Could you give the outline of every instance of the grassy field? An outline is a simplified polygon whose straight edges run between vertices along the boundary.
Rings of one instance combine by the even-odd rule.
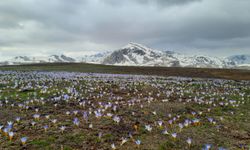
[[[238,80],[250,80],[250,70],[236,69],[210,69],[196,68],[162,67],[142,67],[120,66],[113,66],[93,64],[79,63],[51,63],[49,64],[36,64],[12,66],[2,66],[1,65],[0,70],[20,70],[25,71],[23,70],[30,71],[68,71],[72,72],[103,73],[128,74],[136,74],[149,75],[172,76],[192,77],[207,78],[220,78]]]
[[[123,150],[140,149],[167,150],[190,149],[194,150],[207,149],[228,149],[233,150],[250,148],[250,81],[239,80],[249,78],[249,72],[244,70],[199,69],[183,68],[123,67],[83,64],[40,64],[38,65],[10,66],[1,67],[1,70],[12,70],[0,72],[0,149],[14,150],[18,149],[47,150],[118,149]],[[195,77],[196,78],[171,78],[152,75],[172,76],[176,75],[181,76]],[[238,80],[202,79],[196,77],[207,78],[207,77],[233,79]],[[28,140],[23,143],[19,140],[26,136]],[[113,73],[111,74],[94,74],[94,72],[103,73]],[[151,76],[132,75],[134,74],[145,74]],[[85,73],[74,73],[76,72],[87,72]]]

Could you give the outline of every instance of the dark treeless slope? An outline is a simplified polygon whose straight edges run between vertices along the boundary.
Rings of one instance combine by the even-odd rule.
[[[208,78],[219,78],[223,79],[244,80],[250,80],[250,70],[232,69],[219,69],[197,68],[191,68],[169,67],[145,67],[123,66],[118,66],[100,65],[96,64],[76,63],[51,63],[49,64],[32,64],[24,65],[6,66],[2,66],[1,65],[0,70],[11,70],[34,71],[65,71],[76,72],[99,73],[103,73],[126,74],[135,74],[148,75],[171,76],[191,77]]]

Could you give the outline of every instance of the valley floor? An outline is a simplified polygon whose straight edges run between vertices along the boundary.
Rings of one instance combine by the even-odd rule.
[[[74,72],[97,73],[103,73],[124,74],[128,74],[147,75],[170,76],[190,77],[201,78],[218,78],[222,79],[243,80],[250,80],[250,70],[238,69],[225,69],[193,68],[171,67],[146,67],[124,66],[114,66],[94,64],[80,63],[48,63],[46,64],[37,64],[6,66],[0,66],[0,70],[8,70],[31,71],[65,71]]]

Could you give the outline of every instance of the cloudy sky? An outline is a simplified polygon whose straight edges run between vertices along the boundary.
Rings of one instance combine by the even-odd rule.
[[[155,49],[166,50],[171,50],[191,54],[195,53],[222,56],[226,56],[234,54],[250,54],[250,0],[0,0],[0,55],[2,60],[17,55],[27,55],[31,56],[57,54],[65,54],[71,56],[79,56],[109,50],[114,50],[124,46],[130,42],[135,42],[143,44]]]

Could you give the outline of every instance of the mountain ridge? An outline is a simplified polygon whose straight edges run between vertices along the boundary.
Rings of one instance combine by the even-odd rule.
[[[154,66],[177,67],[183,67],[206,68],[234,68],[240,66],[250,66],[250,55],[235,55],[224,58],[215,57],[204,55],[187,55],[179,53],[172,51],[163,51],[150,48],[141,44],[130,42],[125,46],[119,49],[112,51],[106,51],[101,53],[97,53],[93,55],[85,55],[78,59],[66,56],[67,55],[54,55],[39,57],[17,56],[7,61],[0,62],[0,65],[6,65],[40,63],[66,62],[81,62],[101,64],[107,65],[130,66]]]

